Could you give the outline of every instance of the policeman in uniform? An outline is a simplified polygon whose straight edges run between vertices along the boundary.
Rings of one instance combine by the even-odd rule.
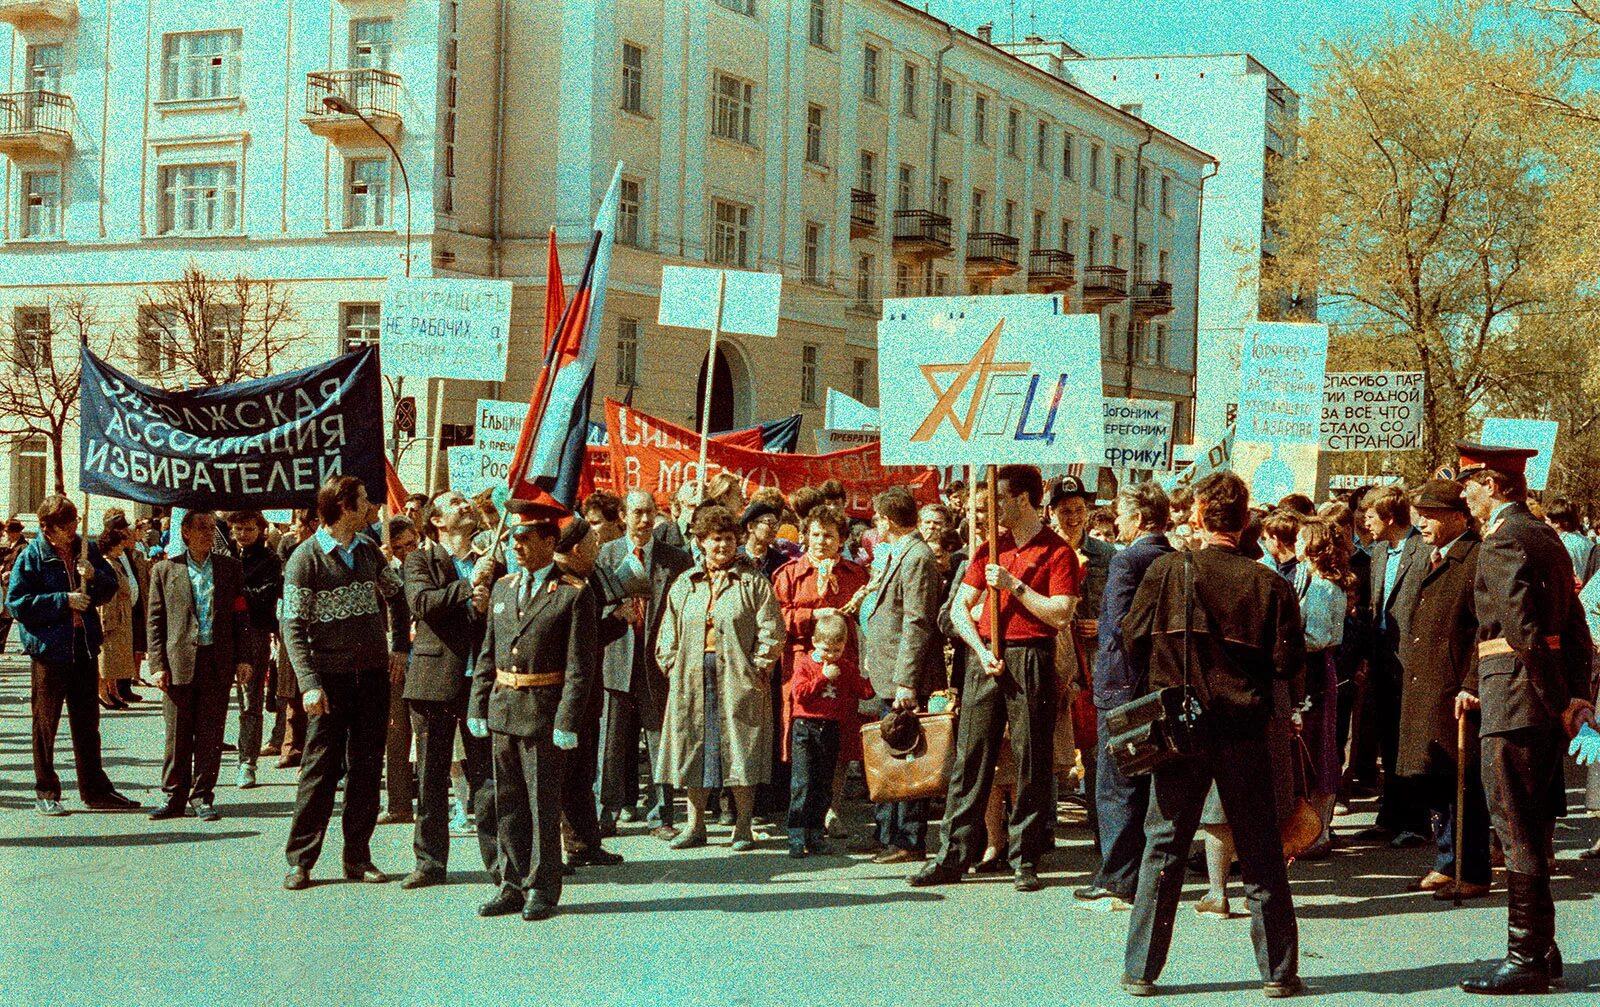
[[[501,891],[478,911],[482,917],[505,915],[521,910],[524,920],[543,920],[554,914],[562,886],[560,827],[565,752],[576,748],[582,713],[595,677],[598,652],[594,644],[597,616],[596,598],[583,579],[559,571],[554,562],[563,511],[547,503],[512,500],[507,505],[511,546],[521,569],[498,580],[492,591],[485,638],[474,668],[467,727],[476,737],[491,736],[496,788],[499,848],[504,875]]]
[[[1474,594],[1479,625],[1476,666],[1463,683],[1456,714],[1481,707],[1482,771],[1492,822],[1505,850],[1508,896],[1508,955],[1491,974],[1462,980],[1460,988],[1470,993],[1501,995],[1547,992],[1552,980],[1561,978],[1561,958],[1554,940],[1554,914],[1548,855],[1553,824],[1552,793],[1562,775],[1564,747],[1582,722],[1593,722],[1590,635],[1575,593],[1569,557],[1555,530],[1533,516],[1526,505],[1525,465],[1533,450],[1457,442],[1466,503],[1483,529]]]

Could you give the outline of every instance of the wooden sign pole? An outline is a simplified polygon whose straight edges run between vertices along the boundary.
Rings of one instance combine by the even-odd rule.
[[[717,352],[724,308],[727,272],[719,269],[717,283],[717,299],[716,310],[710,334],[700,428],[699,463],[697,473],[697,506],[703,503],[707,480],[706,474],[710,417]]]
[[[986,507],[988,551],[987,563],[991,565],[998,563],[998,556],[996,540],[998,535],[997,512],[997,466],[989,464],[987,474],[987,486]],[[991,650],[999,660],[1004,661],[1005,644],[999,611],[1000,601],[999,588],[991,585],[988,589],[988,608],[990,623]]]

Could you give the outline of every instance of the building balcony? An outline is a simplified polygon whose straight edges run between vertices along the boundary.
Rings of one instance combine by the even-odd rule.
[[[1085,268],[1083,279],[1083,306],[1086,311],[1098,311],[1104,306],[1124,300],[1127,296],[1127,271],[1121,267],[1092,265]]]
[[[0,23],[6,23],[16,29],[57,28],[69,27],[77,21],[77,0],[0,0]]]
[[[1039,293],[1052,293],[1069,291],[1075,281],[1075,258],[1071,253],[1054,249],[1035,249],[1030,252],[1029,265],[1028,291]]]
[[[872,236],[878,231],[878,213],[877,194],[859,189],[851,189],[850,235],[852,239]]]
[[[930,210],[905,209],[894,211],[893,251],[896,255],[917,260],[937,258],[948,256],[952,252],[951,224],[948,217]]]
[[[1172,287],[1171,282],[1155,280],[1141,280],[1134,283],[1132,302],[1134,317],[1144,320],[1173,312]]]
[[[1019,240],[1015,237],[999,232],[977,232],[968,234],[966,262],[966,270],[969,278],[979,281],[991,280],[1016,273],[1020,264]]]
[[[70,154],[73,144],[71,131],[74,112],[71,97],[53,92],[34,90],[0,94],[0,154],[16,160],[32,159],[60,160]]]
[[[314,72],[307,74],[305,115],[301,120],[312,132],[336,144],[371,142],[371,133],[363,119],[392,143],[397,141],[402,131],[402,119],[399,111],[402,83],[400,75],[376,69],[356,69]]]

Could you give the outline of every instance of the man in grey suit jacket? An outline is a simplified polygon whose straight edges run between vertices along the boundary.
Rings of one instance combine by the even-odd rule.
[[[893,708],[914,709],[923,706],[931,694],[947,686],[943,657],[943,639],[938,628],[943,579],[931,550],[916,532],[917,503],[904,487],[892,487],[874,498],[875,513],[888,524],[882,545],[890,554],[879,587],[867,613],[865,649],[866,670],[885,715]],[[878,841],[884,848],[873,861],[884,865],[925,859],[927,800],[877,804]]]
[[[163,704],[166,734],[162,789],[166,800],[148,817],[159,820],[182,817],[187,800],[200,820],[213,821],[220,817],[213,805],[230,690],[235,680],[246,683],[253,671],[243,658],[250,653],[250,626],[243,588],[243,570],[239,560],[214,552],[217,525],[211,512],[191,511],[185,514],[180,527],[184,550],[152,568],[147,609],[148,657],[155,685],[165,693]]]
[[[694,565],[688,553],[651,534],[657,513],[654,500],[648,492],[633,489],[625,498],[622,518],[627,534],[602,546],[597,564],[618,579],[627,598],[623,604],[632,628],[624,637],[608,645],[601,659],[604,699],[600,793],[603,829],[610,831],[619,815],[626,817],[634,808],[638,791],[638,739],[643,731],[652,766],[658,749],[668,682],[653,660],[668,589],[677,576]],[[644,818],[658,839],[674,839],[672,787],[662,784],[653,787]]]

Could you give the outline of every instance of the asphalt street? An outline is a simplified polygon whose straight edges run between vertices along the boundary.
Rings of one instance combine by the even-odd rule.
[[[0,668],[0,1002],[6,1005],[478,1005],[518,1003],[643,1005],[934,1004],[1094,1005],[1132,1001],[1117,988],[1128,914],[1085,911],[1070,896],[1096,863],[1079,812],[1070,814],[1044,870],[1045,891],[1019,896],[1004,876],[926,891],[905,886],[906,867],[875,867],[863,857],[832,856],[793,862],[775,840],[756,853],[731,854],[723,828],[705,849],[678,852],[633,827],[607,845],[627,857],[620,867],[582,869],[564,891],[561,914],[543,923],[477,919],[474,908],[492,893],[470,837],[454,840],[451,884],[414,892],[338,881],[339,840],[334,829],[310,890],[293,894],[280,888],[296,774],[264,760],[259,789],[235,790],[233,756],[225,754],[218,821],[147,821],[143,813],[89,813],[76,798],[65,722],[57,748],[70,816],[48,820],[32,811],[28,675],[13,642]],[[1456,980],[1504,952],[1504,893],[1455,909],[1403,888],[1430,865],[1425,851],[1345,845],[1329,861],[1291,865],[1308,999],[1327,1004],[1483,1004],[1455,990]],[[1197,918],[1191,907],[1204,883],[1191,878],[1158,1004],[1237,1004],[1261,1000],[1247,920]],[[1559,831],[1558,928],[1567,964],[1567,990],[1549,999],[1575,1002],[1600,990],[1600,919],[1593,896],[1600,869],[1574,859],[1600,829],[1600,822],[1579,815]],[[158,799],[163,726],[158,702],[101,719],[106,768],[122,791],[150,806]],[[379,826],[373,859],[397,878],[412,867],[410,826]],[[1346,835],[1370,821],[1370,807],[1336,823]],[[863,834],[869,808],[856,802],[849,816]]]

